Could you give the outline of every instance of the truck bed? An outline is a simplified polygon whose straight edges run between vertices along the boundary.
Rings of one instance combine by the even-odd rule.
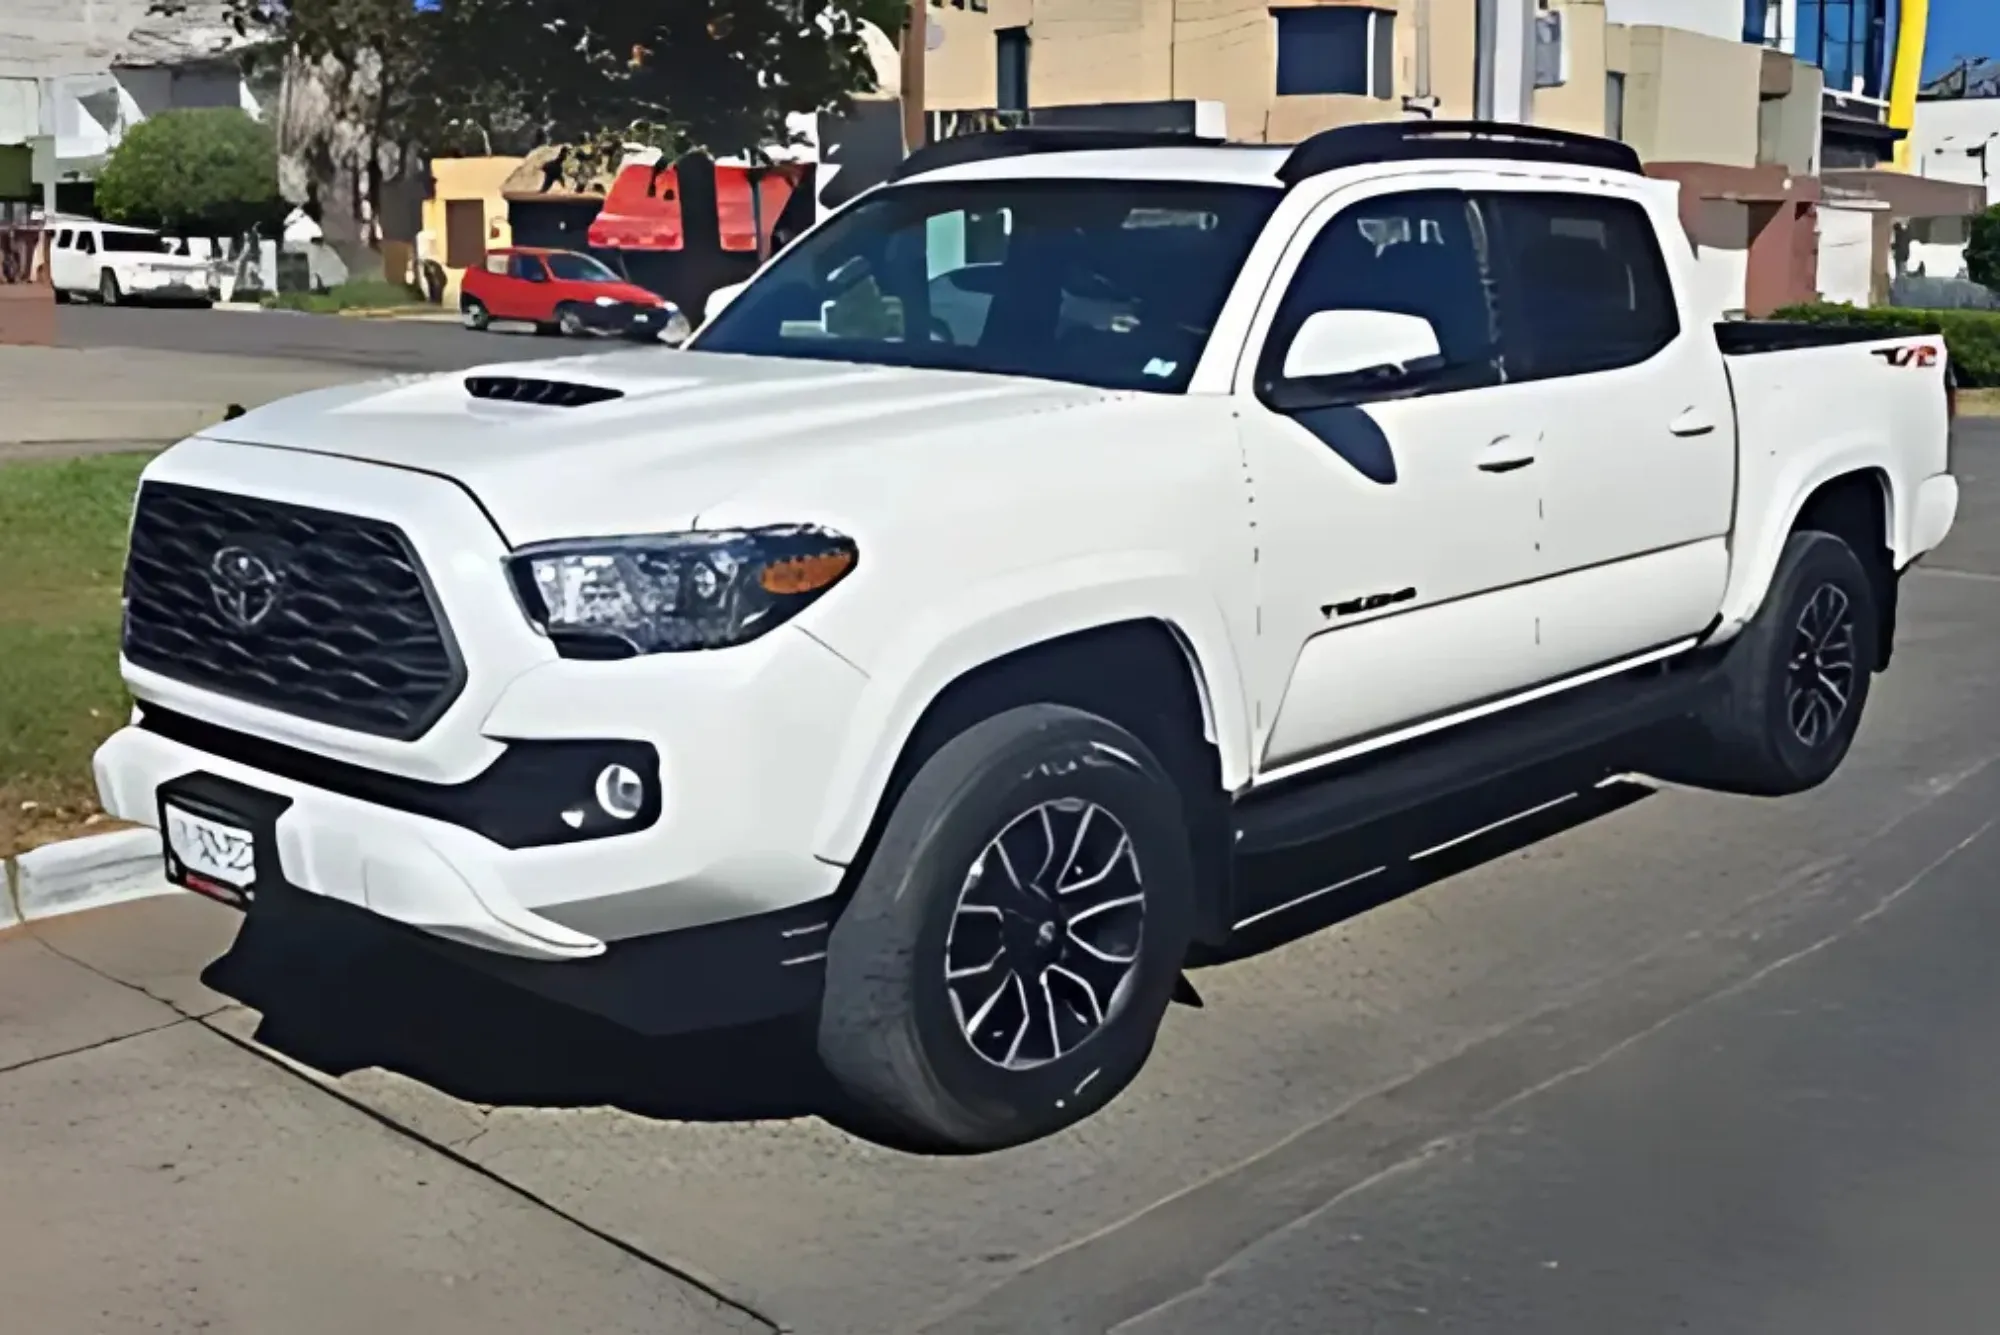
[[[1795,321],[1766,320],[1719,321],[1715,326],[1717,344],[1725,356],[1743,356],[1872,342],[1890,342],[1899,338],[1921,336],[1924,331],[1895,331],[1863,326],[1827,325]]]

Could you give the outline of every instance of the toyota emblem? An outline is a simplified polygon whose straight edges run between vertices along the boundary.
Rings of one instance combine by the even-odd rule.
[[[281,585],[281,573],[262,556],[243,546],[227,546],[216,553],[210,565],[208,581],[216,607],[226,621],[239,630],[252,630],[268,616],[278,601]]]

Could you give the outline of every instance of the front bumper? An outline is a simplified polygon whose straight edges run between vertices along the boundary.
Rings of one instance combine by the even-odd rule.
[[[644,306],[633,303],[622,303],[611,306],[590,305],[583,308],[585,325],[594,331],[630,337],[661,337],[667,335],[676,312],[672,307]]]

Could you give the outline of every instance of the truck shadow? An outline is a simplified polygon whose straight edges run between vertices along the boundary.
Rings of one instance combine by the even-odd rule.
[[[409,943],[331,917],[300,922],[251,916],[232,948],[203,975],[208,986],[261,1013],[255,1039],[287,1057],[333,1076],[375,1066],[416,1080],[461,1101],[490,1106],[553,1108],[609,1106],[661,1121],[737,1121],[819,1116],[859,1136],[888,1143],[847,1106],[815,1060],[811,1017],[688,1036],[649,1038],[527,994]],[[1260,859],[1245,869],[1248,920],[1227,949],[1192,962],[1191,980],[1198,993],[1201,970],[1250,958],[1622,809],[1652,794],[1652,787],[1624,780],[1602,782],[1604,757],[1584,757],[1516,776],[1504,785],[1342,837]]]

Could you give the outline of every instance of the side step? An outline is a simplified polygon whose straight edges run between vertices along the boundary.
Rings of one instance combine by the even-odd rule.
[[[1596,683],[1421,738],[1381,754],[1360,757],[1244,795],[1233,809],[1235,851],[1240,855],[1269,853],[1305,845],[1483,787],[1535,766],[1563,759],[1694,712],[1717,679],[1713,661],[1662,670],[1654,668]]]

